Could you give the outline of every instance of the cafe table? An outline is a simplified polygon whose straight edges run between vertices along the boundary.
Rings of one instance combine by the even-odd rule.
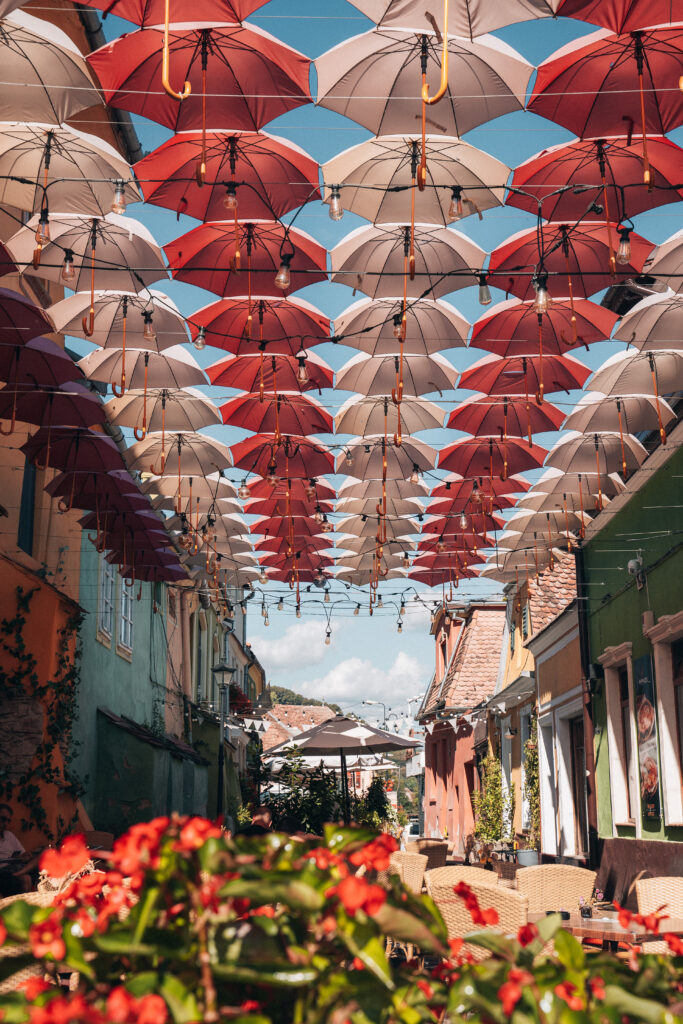
[[[683,919],[666,918],[661,921],[660,935],[632,922],[625,927],[619,923],[617,911],[600,911],[594,917],[585,918],[578,914],[571,914],[568,920],[563,920],[562,927],[578,938],[601,943],[603,950],[616,952],[620,943],[631,945],[639,945],[644,942],[661,939],[661,934],[668,933],[683,935]],[[529,913],[530,923],[539,923],[546,915],[539,913]]]

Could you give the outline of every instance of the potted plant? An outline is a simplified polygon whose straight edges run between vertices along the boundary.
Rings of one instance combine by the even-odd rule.
[[[524,777],[524,794],[527,802],[529,813],[529,827],[526,839],[527,847],[518,851],[517,858],[519,866],[531,866],[539,863],[540,841],[540,799],[539,766],[537,736],[537,720],[535,714],[531,718],[530,735],[524,745],[523,763]]]
[[[595,904],[603,901],[604,897],[604,893],[600,890],[596,888],[590,898],[587,901],[583,896],[579,900],[580,915],[584,918],[591,918],[593,913],[593,908]]]

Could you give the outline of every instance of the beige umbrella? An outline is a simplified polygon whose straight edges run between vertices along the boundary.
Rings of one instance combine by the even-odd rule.
[[[382,481],[368,480],[359,481],[348,477],[340,486],[337,493],[340,498],[359,498],[364,500],[372,498],[380,499],[383,494]],[[429,492],[429,487],[421,478],[416,481],[410,480],[386,480],[386,491],[387,497],[407,498],[427,496]]]
[[[209,512],[220,514],[241,514],[242,506],[236,499],[228,498],[214,499],[208,496],[189,497],[189,493],[183,497],[179,510],[177,506],[177,502],[174,496],[157,496],[152,499],[151,504],[155,510],[174,512],[181,512],[186,515],[195,514],[203,514]]]
[[[190,475],[199,477],[219,471],[233,464],[230,449],[211,437],[190,431],[170,434],[164,437],[159,433],[149,434],[126,450],[125,457],[128,468],[181,477]],[[183,489],[180,494],[186,494],[190,492]],[[160,463],[160,469],[151,468]]]
[[[173,301],[162,292],[154,290],[135,292],[96,290],[94,298],[94,329],[92,335],[86,335],[83,329],[83,318],[89,314],[91,299],[90,292],[78,292],[53,305],[50,310],[57,332],[75,336],[86,337],[94,344],[103,348],[120,348],[128,346],[160,352],[172,346],[189,342],[189,336],[185,320]]]
[[[429,152],[425,189],[421,191],[413,188],[421,154],[420,134],[383,136],[368,140],[343,152],[322,166],[323,180],[328,192],[325,202],[338,195],[344,208],[375,223],[396,223],[407,217],[414,202],[414,222],[444,225],[484,210],[503,205],[505,188],[510,172],[510,167],[460,139],[426,135]]]
[[[335,341],[375,356],[396,353],[399,349],[401,334],[405,334],[403,341],[403,350],[405,354],[427,355],[445,349],[464,346],[471,325],[455,308],[443,300],[415,299],[408,303],[405,310],[405,330],[401,323],[404,311],[403,298],[391,298],[362,299],[351,306],[334,321]]]
[[[611,498],[625,490],[625,484],[617,474],[606,472],[602,466],[599,473],[594,469],[586,472],[576,471],[568,472],[555,468],[547,468],[524,498],[526,503],[535,495],[550,497],[563,507],[577,509],[581,513],[603,508],[604,497]]]
[[[372,551],[367,551],[359,554],[345,556],[337,559],[336,564],[338,569],[346,571],[372,570],[377,555]],[[401,568],[403,564],[403,557],[383,551],[381,565],[385,568]]]
[[[376,550],[376,543],[374,535],[366,534],[362,535],[342,534],[337,537],[337,551],[348,551],[354,553],[363,553]],[[413,546],[411,538],[407,536],[403,538],[390,538],[382,545],[384,550],[389,553],[398,555],[401,557],[412,552]]]
[[[494,554],[488,562],[477,571],[479,575],[496,579],[502,582],[510,582],[526,576],[528,578],[541,572],[553,564],[556,557],[561,557],[565,553],[558,549],[549,549],[539,546],[537,541],[536,546],[525,547],[515,550]]]
[[[523,533],[536,532],[547,536],[549,531],[554,535],[566,536],[569,531],[578,529],[587,526],[591,519],[589,515],[568,508],[565,514],[563,509],[554,509],[537,510],[522,508],[513,514],[506,522],[506,531]],[[501,546],[500,537],[497,545]]]
[[[445,26],[448,34],[471,38],[515,23],[540,18],[555,17],[562,0],[506,0],[498,4],[488,0],[450,0],[447,23],[444,22],[442,4],[437,0],[433,15],[426,5],[421,6],[413,0],[350,0],[354,5],[379,26],[408,26],[416,31],[433,30],[435,24],[442,34]]]
[[[604,431],[586,434],[571,431],[562,436],[548,453],[545,465],[567,472],[628,472],[637,469],[647,457],[647,450],[633,435]]]
[[[349,515],[364,515],[369,516],[377,514],[378,498],[342,498],[336,502],[335,511],[340,514]],[[404,515],[417,516],[424,514],[424,506],[416,498],[387,497],[386,504],[386,513],[389,518],[397,518]]]
[[[399,356],[373,357],[360,352],[337,371],[335,390],[355,391],[364,396],[374,395],[387,396],[396,385],[399,368]],[[454,388],[459,373],[440,353],[429,356],[403,356],[403,380],[404,394],[416,396],[432,392],[442,393]]]
[[[142,197],[132,178],[129,165],[113,147],[96,137],[66,126],[51,124],[6,122],[0,124],[0,203],[39,214],[46,198],[50,209],[64,213],[104,215],[111,211],[114,201],[123,205],[141,201]]]
[[[377,136],[418,130],[422,119],[421,83],[421,53],[426,54],[428,82],[439,83],[442,67],[442,40],[433,30],[417,33],[409,28],[375,29],[344,41],[315,60],[318,83],[318,104],[357,121]],[[532,68],[515,50],[493,36],[486,36],[473,43],[463,38],[448,38],[448,77],[443,99],[428,116],[427,128],[436,134],[459,137],[479,125],[512,111],[522,109]]]
[[[376,581],[377,577],[373,569],[356,569],[342,568],[337,572],[336,577],[357,586],[365,586]],[[401,568],[391,567],[381,577],[381,581],[391,579],[406,578],[408,572]]]
[[[340,532],[346,532],[358,537],[374,537],[378,528],[377,516],[369,517],[364,522],[362,517],[354,516],[347,516],[337,522],[335,529]],[[409,546],[409,537],[419,533],[420,529],[418,521],[409,519],[389,520],[382,527],[386,526],[386,538],[394,540],[402,537]]]
[[[129,390],[123,397],[111,399],[104,407],[109,423],[115,425],[141,429],[143,417],[146,411],[146,428],[148,432],[165,431],[196,431],[222,422],[220,414],[213,402],[197,389],[188,387],[180,389],[150,388],[146,392],[139,390]]]
[[[166,497],[178,498],[179,491],[182,496],[194,495],[199,497],[212,499],[235,498],[237,493],[233,484],[223,476],[222,471],[196,476],[187,475],[182,479],[180,489],[178,478],[164,477],[157,475],[152,475],[143,480],[141,488],[144,493]]]
[[[253,546],[246,535],[247,527],[241,516],[222,513],[215,513],[210,516],[200,516],[198,520],[196,516],[185,513],[188,523],[184,524],[180,514],[174,516],[167,521],[166,526],[171,532],[178,533],[185,532],[182,527],[186,525],[196,542],[197,549],[207,543],[218,550],[223,550],[244,553],[253,551]],[[212,533],[207,532],[209,528],[208,521],[210,517]]]
[[[427,292],[433,298],[476,284],[485,258],[484,251],[467,237],[452,229],[432,225],[416,224],[412,234],[410,224],[386,224],[359,228],[353,231],[331,250],[330,255],[333,282],[347,285],[374,298],[394,297],[404,291],[408,298],[419,298]],[[412,280],[408,272],[410,254],[414,248],[415,272]]]
[[[520,510],[527,510],[535,512],[557,511],[566,509],[568,513],[577,513],[580,520],[584,513],[578,493],[558,491],[549,493],[530,491],[518,499],[516,507]],[[606,497],[603,490],[602,499],[603,505],[609,503],[610,498]],[[589,494],[589,490],[586,486],[583,493],[584,501]]]
[[[563,429],[570,429],[585,433],[595,431],[615,431],[631,433],[637,433],[641,431],[657,429],[660,422],[665,426],[676,418],[676,414],[662,398],[658,400],[652,395],[645,394],[631,395],[604,395],[597,392],[589,392],[582,397],[564,422]]]
[[[373,479],[407,479],[417,474],[434,468],[437,454],[435,449],[413,438],[405,438],[399,446],[390,439],[385,440],[384,435],[370,435],[363,438],[354,439],[345,446],[346,452],[339,455],[337,461],[337,472],[342,472],[362,480]]]
[[[365,435],[383,433],[386,425],[387,435],[393,435],[401,425],[404,434],[411,435],[421,430],[442,428],[444,419],[444,411],[439,406],[420,397],[407,396],[402,399],[400,410],[400,425],[397,409],[389,395],[373,395],[366,397],[362,396],[352,397],[343,404],[335,418],[335,433],[340,434],[352,434]]]
[[[615,340],[626,342],[640,351],[683,350],[683,295],[674,293],[670,290],[665,293],[649,296],[636,304],[622,319],[613,336]],[[683,270],[683,238],[681,244],[682,255],[681,266]]]
[[[540,516],[537,521],[530,521],[528,529],[521,531],[506,531],[498,537],[497,546],[500,552],[504,554],[508,551],[517,552],[526,550],[534,555],[549,550],[555,547],[566,546],[576,539],[573,534],[568,535],[562,530],[551,526],[549,530],[544,516]]]
[[[586,387],[588,392],[599,392],[606,395],[639,394],[654,395],[659,417],[658,427],[662,443],[666,443],[666,433],[660,407],[660,396],[674,394],[682,390],[683,384],[683,351],[658,350],[656,351],[627,351],[617,353],[605,362],[593,375]]]
[[[101,103],[102,97],[95,85],[86,61],[78,49],[65,33],[55,26],[21,11],[15,11],[3,18],[0,28],[0,60],[4,85],[0,93],[0,120],[60,124],[67,121],[79,111]]]
[[[683,229],[675,233],[655,248],[646,262],[643,269],[643,274],[654,277],[664,283],[677,292],[683,291]]]

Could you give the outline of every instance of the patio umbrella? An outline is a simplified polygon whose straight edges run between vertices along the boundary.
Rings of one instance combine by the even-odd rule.
[[[581,387],[590,374],[590,370],[582,363],[568,355],[526,356],[509,357],[505,358],[494,355],[488,355],[471,366],[462,374],[459,383],[460,388],[482,391],[490,395],[525,395],[528,401],[529,394],[535,395],[537,404],[541,404],[544,393],[575,390]]]
[[[587,497],[591,497],[588,487],[583,486],[581,497],[570,490],[566,492],[561,490],[549,493],[532,491],[520,498],[517,504],[518,510],[529,510],[534,512],[559,511],[578,514],[578,521],[583,521],[583,515],[594,511],[593,507],[585,510],[582,506]],[[602,496],[603,505],[608,504],[610,500],[603,491]],[[579,526],[579,534],[582,528]]]
[[[422,430],[431,429],[438,429],[443,426],[444,412],[442,408],[420,397],[404,396],[400,408],[400,421],[397,407],[388,395],[372,395],[367,397],[361,396],[349,398],[341,407],[334,420],[335,433],[340,434],[358,434],[363,436],[382,433],[386,429],[387,435],[394,435],[401,426],[406,434],[411,435]]]
[[[363,553],[343,556],[337,559],[335,563],[338,569],[355,571],[364,570],[371,570],[373,566],[376,566],[378,557],[375,551],[369,550]],[[383,552],[380,560],[380,565],[384,568],[397,568],[402,567],[404,557],[394,554]]]
[[[564,434],[555,444],[548,454],[546,462],[547,466],[567,472],[620,472],[625,464],[627,472],[637,469],[647,457],[647,451],[633,435],[604,431],[584,434],[573,431]]]
[[[129,427],[141,432],[143,420],[146,416],[146,430],[151,432],[166,431],[197,431],[221,422],[219,411],[211,400],[195,388],[148,388],[146,393],[142,390],[130,390],[122,397],[115,397],[106,403],[104,410],[110,424]]]
[[[296,357],[285,355],[273,355],[265,357],[261,354],[232,356],[210,365],[206,371],[212,384],[235,388],[249,392],[265,393],[303,391],[332,387],[334,375],[327,363],[314,353],[309,353],[305,356]]]
[[[544,287],[554,297],[564,295],[587,297],[613,285],[622,277],[632,277],[641,273],[645,262],[655,245],[626,227],[622,229],[616,224],[583,222],[577,225],[552,223],[519,232],[509,238],[492,252],[487,272],[490,281],[522,299],[534,299],[534,284],[542,278]]]
[[[584,217],[588,206],[594,201],[604,208],[606,221],[617,221],[683,198],[683,188],[680,180],[681,148],[663,136],[649,136],[648,141],[648,159],[657,187],[651,190],[638,187],[622,188],[625,183],[634,184],[642,182],[642,145],[639,139],[607,133],[603,138],[579,140],[550,147],[519,165],[514,172],[505,204],[538,214],[538,202],[542,203],[542,216],[547,220],[573,222]],[[625,126],[620,124],[613,131],[625,130]]]
[[[403,498],[396,496],[389,496],[386,500],[386,515],[390,518],[397,518],[401,516],[418,516],[424,513],[424,506],[415,498]],[[341,498],[336,505],[336,511],[343,515],[364,515],[369,516],[377,514],[377,498],[362,498]]]
[[[268,555],[259,559],[259,565],[280,569],[290,569],[295,567],[299,570],[316,572],[321,568],[329,568],[335,564],[333,559],[325,557],[302,547],[290,554],[276,554]]]
[[[476,570],[462,569],[456,572],[451,569],[437,569],[420,568],[413,569],[407,574],[409,578],[429,588],[440,587],[451,582],[457,587],[459,579],[466,579],[475,578],[478,574]]]
[[[223,476],[223,470],[197,476],[187,476],[183,478],[183,489],[197,496],[215,499],[226,498],[235,498],[236,490],[233,484]],[[141,488],[144,493],[149,494],[176,497],[180,490],[178,479],[154,475],[150,478],[143,480]]]
[[[96,290],[94,296],[94,329],[91,335],[84,334],[83,320],[89,313],[91,302],[90,292],[78,292],[63,299],[49,308],[57,332],[69,335],[85,337],[96,346],[104,348],[123,348],[127,346],[159,352],[188,341],[188,333],[184,318],[170,298],[164,293],[154,290],[146,290],[139,293],[101,290]]]
[[[683,379],[683,351],[659,350],[654,352],[649,351],[639,352],[626,351],[617,353],[609,359],[595,372],[586,388],[588,391],[611,395],[631,394],[654,395],[656,407],[658,411],[660,441],[666,444],[666,433],[660,407],[660,395],[680,392]]]
[[[519,396],[498,396],[476,395],[461,403],[450,413],[446,426],[452,429],[461,430],[474,436],[489,435],[499,432],[501,437],[528,437],[530,446],[532,443],[532,433],[559,430],[563,422],[565,415],[561,410],[547,402],[540,406],[535,403],[526,402]]]
[[[625,342],[641,351],[655,352],[662,349],[675,350],[683,347],[683,336],[681,330],[681,325],[683,314],[683,295],[669,291],[664,294],[650,295],[639,302],[623,316],[613,336],[615,341]]]
[[[175,132],[220,125],[225,122],[227,107],[231,129],[256,131],[269,121],[311,100],[308,85],[310,60],[255,26],[204,22],[170,24],[168,32],[168,52],[165,69],[165,33],[161,24],[121,36],[88,55],[88,62],[97,74],[108,104],[154,120]],[[183,92],[175,93],[174,86]]]
[[[383,492],[382,480],[367,480],[359,481],[353,478],[347,478],[338,489],[338,496],[346,498],[356,498],[364,500],[382,497]],[[428,486],[421,478],[414,482],[412,479],[404,480],[399,479],[393,480],[387,479],[386,484],[386,494],[388,499],[397,498],[401,499],[426,496],[429,492]]]
[[[429,82],[439,82],[442,70],[442,40],[433,30],[417,33],[408,28],[374,29],[344,41],[315,60],[318,82],[317,104],[353,119],[378,136],[397,133],[420,122],[422,116],[421,83],[422,79],[421,60],[426,60],[426,74]],[[504,114],[522,108],[532,68],[517,52],[497,38],[488,36],[473,43],[463,38],[448,37],[448,80],[443,99],[434,114],[427,119],[427,127],[438,134],[460,137],[477,126]]]
[[[542,314],[538,312],[533,301],[512,299],[499,303],[474,323],[470,346],[484,349],[502,356],[515,357],[538,354],[540,349],[547,354],[562,355],[570,348],[608,339],[618,315],[594,302],[583,299],[553,299],[552,304]]]
[[[516,531],[523,534],[535,530],[541,535],[544,531],[554,537],[562,534],[566,535],[572,530],[585,526],[591,521],[589,516],[585,513],[582,514],[567,508],[566,514],[563,510],[554,510],[536,511],[529,509],[521,509],[515,513],[507,520],[506,528],[511,531]]]
[[[315,398],[305,397],[298,392],[281,392],[265,400],[257,393],[242,393],[220,407],[223,423],[260,433],[271,432],[277,437],[283,433],[288,435],[333,434],[333,424],[332,417]]]
[[[417,224],[412,234],[410,225],[400,224],[362,227],[353,231],[330,251],[331,282],[345,284],[374,298],[394,297],[403,290],[409,298],[425,297],[426,291],[432,299],[478,282],[478,268],[484,265],[485,255],[482,249],[468,238],[453,229]],[[410,254],[414,248],[415,276],[409,279],[408,269]]]
[[[436,461],[436,451],[428,445],[414,438],[404,438],[399,447],[389,438],[385,439],[384,435],[367,435],[360,438],[354,438],[345,446],[346,452],[339,455],[337,461],[337,472],[344,472],[348,475],[363,480],[371,478],[382,479],[407,479],[417,472],[423,472],[434,468]]]
[[[297,289],[326,280],[326,250],[305,233],[275,221],[223,222],[200,225],[164,247],[174,279],[204,288],[224,297],[251,295],[255,293],[265,296],[280,296],[285,291]],[[286,269],[286,282],[280,278]]]
[[[125,454],[128,468],[180,478],[188,475],[201,477],[221,470],[232,465],[232,459],[230,449],[213,438],[193,431],[173,432],[163,438],[158,431],[148,435],[128,448]],[[161,469],[152,468],[160,462]]]
[[[115,148],[95,136],[58,124],[10,122],[0,123],[0,203],[38,214],[45,203],[61,213],[104,215],[111,211],[114,198],[123,204],[139,202],[142,197],[132,178],[129,165]]]
[[[439,469],[458,472],[464,477],[488,476],[490,479],[499,474],[504,480],[509,474],[513,475],[528,469],[534,469],[542,465],[547,453],[545,449],[537,445],[529,446],[514,438],[503,440],[498,437],[464,439],[444,447],[439,454]]]
[[[85,427],[105,423],[105,412],[99,397],[77,382],[54,387],[32,383],[10,383],[0,390],[0,420],[9,420],[9,428],[0,427],[0,434],[7,436],[13,432],[16,421],[39,426],[76,426]]]
[[[0,343],[0,380],[14,386],[18,384],[31,384],[35,386],[48,386],[57,387],[83,378],[83,372],[67,353],[51,340],[38,337],[24,343]]]
[[[253,480],[246,486],[252,498],[286,498],[288,492],[292,500],[302,500],[313,501],[317,499],[334,500],[336,493],[335,489],[323,480],[313,479],[307,481],[303,479],[278,479],[277,483],[273,484],[266,479],[258,478]]]
[[[361,352],[354,356],[337,371],[335,390],[355,391],[365,396],[375,395],[386,396],[396,387],[399,371],[399,356],[372,357]],[[406,395],[419,396],[427,393],[447,391],[455,387],[458,374],[454,367],[438,352],[430,356],[415,356],[409,355],[403,357],[403,386]]]
[[[683,230],[675,233],[656,247],[645,267],[645,273],[664,282],[675,292],[683,292]]]
[[[11,345],[19,345],[39,336],[42,332],[51,333],[55,328],[50,314],[41,309],[31,300],[22,294],[13,290],[5,288],[0,288],[0,346]]]
[[[649,25],[662,25],[673,21],[674,7],[672,0],[610,0],[606,3],[602,0],[560,0],[557,13],[566,17],[571,17],[604,26],[613,32],[623,34],[640,29]]]
[[[365,535],[337,534],[337,551],[350,552],[358,554],[376,551],[376,541],[375,536]],[[408,536],[404,538],[388,538],[382,545],[384,551],[391,554],[396,554],[402,557],[411,553],[412,541]]]
[[[322,166],[323,181],[327,190],[326,203],[338,189],[344,208],[375,223],[397,223],[406,218],[412,209],[413,222],[444,225],[468,215],[502,205],[510,168],[486,153],[459,139],[428,135],[429,159],[424,190],[414,188],[421,152],[420,136],[400,134],[370,139],[343,152]]]
[[[346,309],[334,322],[334,336],[336,342],[364,351],[373,356],[393,354],[399,351],[401,339],[399,334],[404,333],[403,350],[406,355],[428,355],[444,349],[464,346],[471,325],[453,306],[443,300],[415,299],[406,304],[405,310],[402,298],[363,298]],[[401,321],[405,313],[405,330],[401,330]]]
[[[334,472],[334,458],[324,445],[314,442],[305,436],[289,435],[278,440],[275,434],[255,434],[232,446],[232,454],[235,466],[263,477],[309,478]]]
[[[4,16],[0,28],[0,58],[2,62],[4,82],[0,107],[0,120],[61,124],[78,112],[102,101],[82,54],[66,34],[55,26],[21,11],[15,11]]]
[[[105,473],[123,468],[123,461],[120,453],[114,442],[106,435],[87,428],[67,426],[41,427],[26,441],[21,450],[28,460],[44,468],[48,466],[62,471],[73,470]]]
[[[330,339],[330,320],[314,306],[302,299],[292,297],[276,299],[258,295],[251,298],[222,299],[199,310],[189,318],[193,340],[196,340],[200,328],[204,326],[206,344],[229,351],[237,355],[253,353],[255,344],[264,345],[269,353],[296,356],[298,352]]]
[[[201,515],[208,513],[219,516],[223,514],[238,515],[242,513],[242,507],[237,500],[230,498],[223,498],[215,499],[208,497],[190,497],[188,493],[187,497],[181,497],[180,502],[169,496],[159,496],[151,499],[151,506],[156,510],[174,512],[178,515]]]
[[[435,7],[436,15],[416,9],[412,0],[350,0],[354,5],[379,26],[411,26],[417,31],[432,30],[435,24],[443,34],[444,27],[450,35],[472,38],[518,22],[537,18],[554,17],[562,0],[508,0],[501,6],[476,0],[452,0],[445,25],[440,6]]]
[[[239,132],[227,130],[210,130],[203,135],[201,131],[179,132],[136,164],[135,168],[146,202],[206,221],[219,221],[233,213],[243,218],[275,219],[315,198],[320,198],[318,183],[319,164],[299,147],[283,139],[260,132]],[[205,167],[205,180],[201,186],[195,170],[202,161]]]

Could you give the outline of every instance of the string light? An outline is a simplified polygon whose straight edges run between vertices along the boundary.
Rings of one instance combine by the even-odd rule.
[[[301,607],[299,603],[296,604],[296,608],[295,615],[296,613],[296,618],[300,619],[301,617]]]
[[[463,205],[462,188],[459,186],[452,186],[450,203],[448,213],[448,218],[450,222],[463,216]]]
[[[460,516],[459,520],[461,528],[464,530],[468,527],[468,519],[467,514],[463,511]]]
[[[277,485],[279,481],[277,474],[277,465],[273,457],[268,464],[267,471],[267,481],[273,488]]]
[[[325,645],[329,646],[331,642],[331,630],[329,627],[326,629],[325,640]]]
[[[360,604],[356,604],[356,605],[353,612],[354,617],[360,616],[359,615],[360,611]]]
[[[319,524],[323,523],[323,514],[321,509],[319,505],[317,505],[313,516],[314,521]]]
[[[206,346],[206,328],[201,325],[194,341],[194,347],[199,351],[203,350]]]
[[[260,585],[264,585],[268,583],[268,576],[266,572],[265,568],[262,567],[258,578]]]
[[[478,275],[478,300],[480,305],[485,306],[490,304],[492,300],[490,289],[489,290],[487,275],[483,272]]]
[[[403,626],[403,622],[401,618],[400,617],[397,621],[397,631],[399,634],[402,633]]]
[[[269,626],[269,618],[267,612],[264,618],[264,626],[267,627]]]
[[[326,514],[324,514],[322,523],[321,528],[321,532],[326,533],[333,532],[334,526],[328,520]]]
[[[620,240],[616,257],[616,262],[622,265],[626,265],[630,263],[632,254],[630,239],[631,229],[627,227],[619,229]]]
[[[543,272],[538,275],[536,283],[536,292],[533,307],[537,314],[542,314],[547,312],[551,303],[550,297],[547,288],[547,274]]]
[[[393,336],[398,340],[405,340],[405,321],[402,314],[396,314],[393,318]]]
[[[236,192],[236,186],[234,182],[228,182],[226,188],[226,194],[223,199],[223,205],[225,209],[232,212],[237,209],[238,203]]]
[[[329,218],[334,221],[339,221],[343,218],[344,212],[340,195],[340,189],[339,185],[331,185],[331,195],[329,203]]]
[[[147,341],[155,341],[157,336],[153,323],[153,318],[152,313],[148,311],[143,311],[143,320],[144,324],[143,329],[143,338]]]
[[[300,356],[298,359],[297,382],[301,385],[305,385],[309,383],[309,377],[306,365],[306,357]]]
[[[414,463],[412,471],[410,478],[410,483],[415,484],[419,483],[420,475],[418,466]]]
[[[280,265],[274,281],[276,287],[285,292],[290,286],[291,281],[290,266],[292,258],[292,254],[282,254]]]
[[[407,569],[410,568],[410,561],[409,557],[407,553],[404,553],[402,564],[403,568]]]
[[[330,600],[330,595],[329,588],[325,588],[324,599],[324,603],[329,604],[331,599]]]
[[[278,611],[283,611],[284,606],[284,602],[282,597],[280,597],[277,603],[277,607]]]
[[[111,212],[115,214],[121,215],[125,214],[126,208],[125,188],[123,180],[118,180],[115,185],[115,191],[111,206]]]
[[[74,264],[74,255],[72,250],[66,248],[65,252],[63,264],[61,271],[61,278],[63,282],[67,284],[73,281],[76,275]]]
[[[316,495],[315,480],[311,479],[305,487],[305,494],[308,499],[313,499]]]
[[[42,209],[40,215],[39,221],[35,233],[35,240],[40,245],[46,244],[50,239],[50,232],[48,214],[47,209]]]
[[[247,484],[247,479],[246,477],[238,489],[237,494],[238,498],[245,500],[249,499],[251,497],[251,493]]]
[[[379,609],[383,608],[383,602],[381,594],[379,594],[377,600],[377,608]]]

